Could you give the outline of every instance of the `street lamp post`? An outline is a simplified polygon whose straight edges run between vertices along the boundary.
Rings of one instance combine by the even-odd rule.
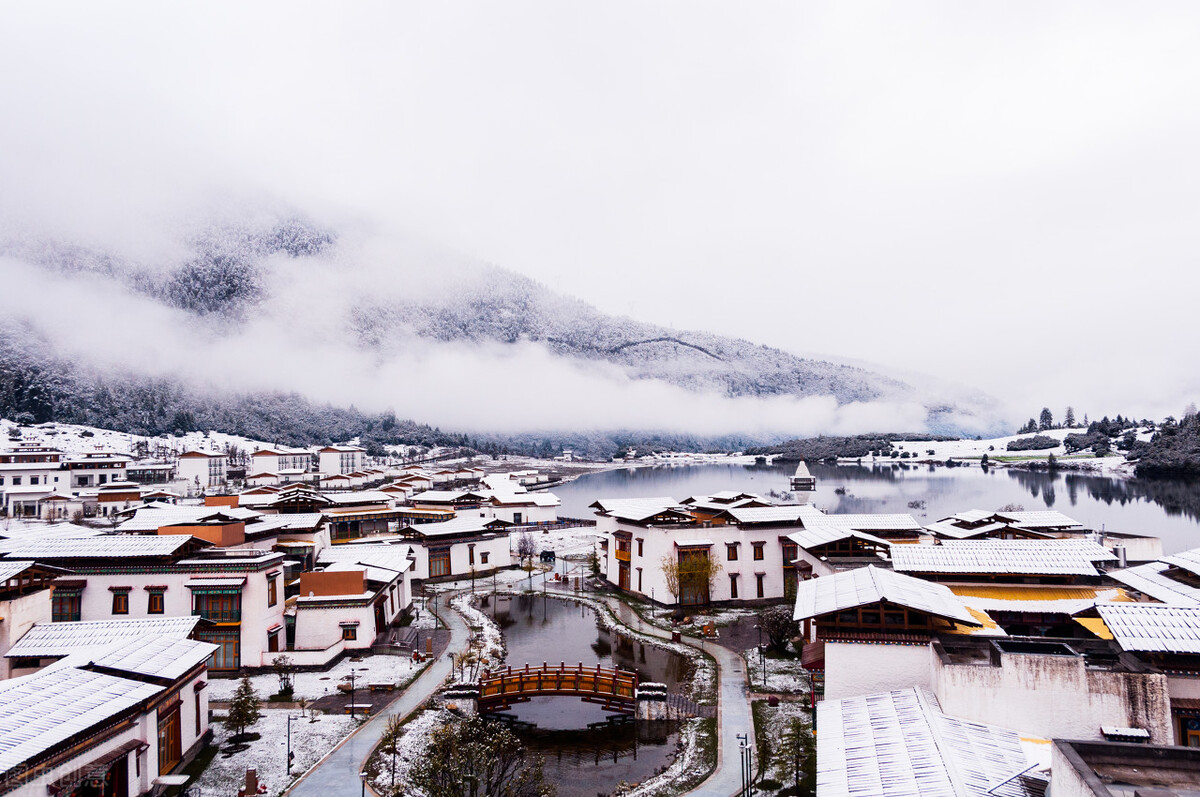
[[[298,718],[289,714],[287,717],[287,746],[286,763],[287,773],[290,774],[293,761],[293,755],[291,747],[291,722]]]
[[[366,784],[369,774],[367,771],[361,771],[359,775],[361,782],[361,797],[365,797],[365,792]]]
[[[351,689],[351,701],[350,706],[352,718],[356,718],[356,692],[355,688],[356,678],[356,672],[355,668],[351,668],[349,677]]]

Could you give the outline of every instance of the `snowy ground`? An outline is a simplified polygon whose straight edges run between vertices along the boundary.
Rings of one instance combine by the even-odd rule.
[[[1132,466],[1127,463],[1123,456],[1096,458],[1090,453],[1067,454],[1061,441],[1068,435],[1085,433],[1087,429],[1057,429],[1036,433],[1057,439],[1060,444],[1052,449],[1033,451],[1007,451],[1008,442],[1031,436],[1027,434],[980,440],[965,439],[952,441],[907,441],[895,443],[896,450],[907,452],[918,462],[933,461],[943,462],[947,459],[979,459],[986,453],[990,460],[997,460],[997,464],[1001,464],[1005,458],[1011,457],[1023,460],[1046,459],[1052,454],[1063,463],[1069,462],[1083,464],[1094,470],[1115,475],[1132,475]],[[890,457],[876,458],[863,458],[862,461],[892,462],[899,461]],[[1139,434],[1139,439],[1149,440],[1150,433]],[[907,462],[915,461],[911,458]]]
[[[224,450],[229,443],[248,452],[270,446],[267,442],[216,432],[189,432],[180,437],[169,436],[147,437],[93,427],[61,423],[52,423],[22,427],[7,419],[0,419],[0,433],[9,438],[15,428],[21,432],[20,442],[38,442],[70,454],[94,451],[98,449],[133,455],[138,442],[144,442],[152,457],[157,446],[166,452],[179,453],[192,449]]]
[[[358,685],[387,682],[404,685],[413,680],[426,665],[414,663],[409,657],[378,655],[368,656],[357,662],[345,657],[327,671],[299,672],[293,675],[294,702],[303,699],[311,701],[336,692],[336,685],[346,679],[354,668]],[[240,679],[213,678],[209,680],[210,701],[229,701],[240,683]],[[279,691],[279,677],[272,673],[253,675],[250,679],[256,692],[265,705],[268,697]]]
[[[678,752],[675,759],[669,767],[662,772],[625,791],[623,797],[666,797],[680,793],[679,787],[680,783],[691,783],[715,765],[715,761],[709,760],[712,756],[700,742],[699,736],[703,720],[690,719],[681,724]]]
[[[747,663],[747,673],[752,691],[762,693],[808,695],[810,683],[807,671],[803,669],[799,658],[791,659],[773,659],[769,657],[760,657],[757,648],[750,648],[742,653]],[[762,679],[765,662],[766,680]]]
[[[378,795],[402,794],[412,796],[413,792],[405,789],[409,771],[424,754],[434,730],[452,720],[454,716],[443,707],[419,712],[405,725],[396,747],[395,755],[377,749],[367,766],[367,771],[371,773],[370,784]]]
[[[205,797],[235,795],[239,784],[243,783],[246,769],[256,768],[260,784],[265,784],[268,795],[279,795],[288,784],[314,764],[352,730],[360,721],[347,716],[319,715],[316,722],[301,717],[298,710],[264,708],[262,718],[246,732],[260,734],[260,739],[248,743],[250,748],[226,758],[219,752],[192,786],[198,786]],[[297,717],[291,724],[292,751],[296,754],[290,777],[286,772],[287,734],[287,716]],[[213,722],[214,742],[224,748],[231,732],[223,723]]]
[[[759,770],[761,779],[771,778],[789,786],[794,782],[794,773],[788,765],[778,754],[780,750],[779,742],[790,728],[793,721],[799,718],[807,728],[811,723],[810,712],[806,703],[792,702],[780,702],[778,706],[773,708],[764,701],[755,705],[755,713],[757,718],[756,731],[760,744],[759,751],[766,749],[771,756],[770,761],[756,761],[756,766]],[[765,738],[766,744],[761,744]]]

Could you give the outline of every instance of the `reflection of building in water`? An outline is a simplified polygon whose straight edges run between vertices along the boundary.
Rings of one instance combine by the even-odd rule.
[[[798,464],[795,472],[790,480],[790,490],[794,493],[804,494],[802,495],[796,495],[795,500],[802,503],[807,503],[816,489],[816,480],[809,471],[805,462],[801,461]]]

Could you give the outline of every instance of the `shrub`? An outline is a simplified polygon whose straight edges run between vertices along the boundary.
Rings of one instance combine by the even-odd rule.
[[[1055,438],[1043,435],[1036,435],[1011,441],[1007,445],[1007,451],[1013,451],[1045,450],[1057,447],[1059,444]]]

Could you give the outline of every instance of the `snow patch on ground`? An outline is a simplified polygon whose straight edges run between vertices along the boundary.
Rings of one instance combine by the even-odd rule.
[[[394,683],[401,687],[405,686],[415,678],[427,664],[415,664],[410,657],[378,655],[364,657],[356,662],[347,657],[340,660],[326,671],[298,672],[293,675],[293,702],[303,699],[311,702],[328,694],[335,694],[337,684],[344,682],[349,683],[349,677],[353,668],[357,688],[366,689],[369,683]],[[210,700],[221,702],[230,700],[240,683],[240,679],[211,678],[209,682]],[[251,684],[264,704],[269,696],[279,691],[279,678],[274,672],[250,676]]]
[[[455,681],[475,683],[481,670],[487,668],[495,669],[503,664],[506,656],[506,648],[500,628],[490,617],[478,610],[475,605],[478,595],[467,594],[456,597],[452,603],[453,607],[463,615],[472,631],[468,649],[459,659],[460,666],[456,669]]]
[[[791,694],[808,695],[810,687],[809,672],[802,667],[800,659],[773,659],[769,657],[761,657],[757,648],[746,649],[742,654],[747,663],[747,672],[751,690],[760,693]],[[766,674],[765,683],[763,678],[764,663]]]
[[[370,784],[378,794],[385,795],[397,793],[392,784],[397,784],[404,790],[411,768],[424,756],[434,730],[450,721],[454,716],[446,709],[432,709],[419,712],[406,724],[396,746],[395,756],[377,749],[366,769],[371,773]],[[417,797],[417,793],[407,789],[400,793]]]
[[[1123,456],[1096,458],[1090,453],[1067,454],[1062,442],[1067,435],[1087,433],[1085,428],[1042,430],[1035,434],[1054,438],[1060,442],[1055,448],[1033,451],[1007,451],[1008,442],[1032,436],[1025,434],[980,440],[965,439],[950,441],[905,441],[894,443],[896,450],[910,453],[910,459],[883,457],[865,457],[860,460],[848,459],[843,461],[868,463],[927,462],[932,461],[943,462],[948,459],[979,459],[985,454],[992,460],[1007,457],[1019,457],[1025,460],[1046,459],[1052,454],[1063,464],[1083,465],[1092,470],[1112,475],[1125,476],[1133,475],[1133,465],[1126,462]]]
[[[259,782],[266,786],[268,795],[279,795],[296,778],[319,760],[356,727],[358,720],[345,716],[319,715],[315,723],[301,716],[298,710],[264,708],[261,719],[246,731],[260,734],[260,739],[248,743],[250,747],[227,758],[218,753],[206,769],[191,785],[198,786],[205,795],[235,795],[249,768],[256,768]],[[287,716],[296,717],[291,724],[292,751],[296,754],[291,776],[286,773]],[[224,748],[232,732],[221,723],[213,722],[214,742]]]
[[[678,752],[674,761],[662,772],[644,781],[625,793],[626,797],[663,797],[679,794],[679,784],[693,782],[709,770],[710,764],[705,761],[705,752],[699,741],[702,720],[690,719],[684,721],[680,727]]]

